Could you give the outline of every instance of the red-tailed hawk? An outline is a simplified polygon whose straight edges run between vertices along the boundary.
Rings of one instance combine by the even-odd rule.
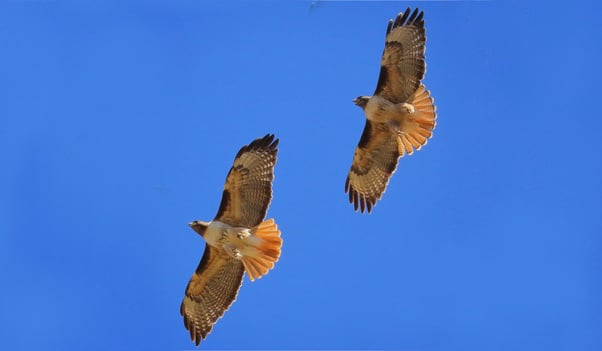
[[[212,222],[195,221],[188,223],[190,227],[204,238],[206,242],[204,254],[186,289],[180,312],[184,319],[184,326],[189,330],[192,341],[197,345],[208,335],[216,321],[222,316],[235,300],[243,279],[243,272],[247,273],[251,281],[260,278],[273,268],[280,255],[282,243],[279,230],[273,219],[264,220],[269,205],[272,198],[272,184],[277,152],[278,139],[274,140],[274,135],[269,134],[241,148],[234,159],[234,163],[227,176],[219,209]]]
[[[366,117],[366,123],[358,145],[355,151],[351,168],[346,180],[345,189],[355,210],[370,212],[376,201],[382,197],[391,176],[396,170],[399,157],[420,149],[432,135],[436,118],[436,110],[430,93],[421,82],[426,71],[425,54],[426,39],[423,16],[423,11],[407,9],[404,13],[399,13],[395,20],[390,20],[387,27],[385,46],[381,61],[380,73],[376,89],[373,96],[360,96],[352,101],[364,110]]]

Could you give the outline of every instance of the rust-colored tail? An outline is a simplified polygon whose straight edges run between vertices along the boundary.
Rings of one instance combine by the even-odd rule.
[[[409,103],[413,105],[415,109],[414,113],[404,121],[402,128],[398,136],[398,150],[401,156],[407,154],[411,155],[414,150],[418,150],[427,143],[428,138],[432,137],[432,132],[436,124],[436,108],[434,104],[434,100],[431,96],[429,92],[422,83],[417,90],[409,100]]]
[[[268,273],[268,271],[274,267],[274,263],[278,261],[281,252],[282,242],[278,228],[273,219],[269,219],[252,228],[251,233],[254,237],[253,244],[253,249],[243,253],[242,261],[250,280],[253,281]]]

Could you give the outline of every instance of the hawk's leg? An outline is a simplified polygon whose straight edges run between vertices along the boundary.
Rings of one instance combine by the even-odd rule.
[[[227,243],[223,245],[223,247],[224,249],[229,256],[235,259],[236,259],[240,260],[242,257],[242,255],[239,249],[228,243]]]
[[[250,236],[251,234],[251,230],[247,228],[236,227],[229,230],[232,231],[228,234],[235,233],[238,239],[242,240]]]
[[[388,126],[390,131],[395,134],[400,135],[404,134],[405,133],[401,130],[400,123],[397,121],[393,120],[389,120],[387,123]]]
[[[407,103],[401,103],[396,105],[397,111],[398,111],[395,119],[389,119],[387,122],[390,131],[395,134],[400,135],[404,135],[405,133],[403,126],[406,121],[412,119],[415,112],[416,111],[414,105]]]
[[[409,114],[413,114],[415,112],[415,108],[412,104],[406,103],[402,103],[401,106],[404,111]]]

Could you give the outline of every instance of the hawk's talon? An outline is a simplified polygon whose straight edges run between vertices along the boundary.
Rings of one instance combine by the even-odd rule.
[[[230,244],[225,244],[224,246],[224,250],[225,250],[227,254],[233,258],[237,259],[241,259],[242,257],[240,250]]]
[[[237,235],[238,239],[242,240],[250,236],[251,235],[250,230],[245,228],[237,233]]]
[[[407,103],[403,103],[402,106],[402,107],[407,113],[412,114],[415,112],[415,107],[411,104]]]

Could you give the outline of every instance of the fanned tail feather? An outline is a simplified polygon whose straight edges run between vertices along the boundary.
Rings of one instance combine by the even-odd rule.
[[[251,230],[251,234],[255,237],[253,241],[253,249],[243,253],[242,261],[245,269],[251,281],[260,278],[270,270],[278,260],[281,252],[282,242],[278,228],[273,219],[268,219],[255,227]]]
[[[401,156],[407,154],[411,155],[414,150],[418,150],[424,145],[426,145],[428,139],[432,136],[432,132],[436,125],[436,108],[434,104],[434,100],[431,96],[429,92],[422,83],[410,99],[409,103],[414,106],[415,110],[411,117],[406,120],[398,136],[398,150]]]

